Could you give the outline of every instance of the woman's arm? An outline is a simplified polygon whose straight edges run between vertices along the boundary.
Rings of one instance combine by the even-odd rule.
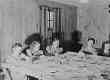
[[[31,51],[28,49],[26,50],[27,56],[31,57],[32,55]]]

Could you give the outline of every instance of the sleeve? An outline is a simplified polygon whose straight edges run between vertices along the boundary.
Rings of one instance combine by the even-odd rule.
[[[26,52],[28,56],[32,56],[31,52],[29,52],[31,51],[27,49]]]

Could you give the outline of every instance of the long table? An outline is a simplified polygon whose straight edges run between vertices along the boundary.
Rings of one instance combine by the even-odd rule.
[[[68,53],[62,55],[50,57],[43,57],[39,60],[37,60],[33,63],[32,63],[21,61],[9,63],[2,63],[2,66],[6,68],[8,68],[12,71],[21,72],[23,74],[30,75],[38,78],[44,80],[90,80],[88,79],[97,80],[104,80],[102,75],[104,73],[108,74],[109,77],[110,69],[110,58],[98,56],[92,56],[92,55],[84,57],[83,58],[78,56],[77,54],[72,52],[68,52]]]

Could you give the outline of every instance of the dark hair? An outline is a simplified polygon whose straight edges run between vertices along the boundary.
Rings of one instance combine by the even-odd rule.
[[[15,46],[22,47],[22,44],[17,42],[11,46],[13,47],[11,48],[17,47]]]
[[[94,45],[95,43],[95,39],[93,38],[88,38],[88,41],[92,40],[93,42]]]
[[[52,36],[52,41],[59,40],[59,33],[57,32],[55,33],[53,33]]]
[[[110,41],[106,40],[108,41],[104,41],[102,44],[102,49],[106,48],[105,47],[105,44],[110,44]]]
[[[38,33],[34,33],[32,34],[25,39],[24,43],[27,45],[33,44],[32,43],[33,41],[37,41],[37,42],[41,43],[42,39],[42,36]]]

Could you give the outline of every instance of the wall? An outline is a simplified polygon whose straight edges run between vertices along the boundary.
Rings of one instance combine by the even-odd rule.
[[[79,14],[78,19],[79,22],[78,23],[78,28],[81,32],[82,30],[82,41],[86,46],[85,42],[86,43],[88,37],[95,37],[97,41],[96,47],[101,47],[102,40],[103,41],[108,40],[108,36],[110,31],[109,28],[110,24],[109,20],[110,22],[110,14],[108,12],[108,8],[107,10],[108,6],[108,3],[110,3],[104,0],[93,0],[95,1],[90,0],[92,1],[90,2],[89,3],[85,5],[81,5],[78,10],[78,16]]]
[[[65,25],[63,25],[64,23],[68,23],[65,21],[67,20],[71,17],[73,19],[75,19],[73,14],[75,14],[75,12],[74,11],[70,13],[69,11],[74,10],[74,6],[73,8],[67,5],[62,4],[51,1],[43,0],[0,0],[0,50],[2,58],[11,54],[11,48],[12,44],[16,41],[23,42],[26,37],[32,33],[37,32],[41,31],[39,30],[41,29],[39,28],[43,26],[40,26],[40,23],[39,5],[47,5],[53,7],[57,7],[62,8],[62,9],[65,13],[63,14],[63,11],[62,13],[63,15],[62,18],[63,21],[61,26],[62,27],[62,31],[65,31],[66,33],[66,38],[68,38],[68,30],[69,32],[73,31],[74,28],[71,26],[75,26],[76,24],[74,25],[72,21],[69,21],[69,23]],[[66,28],[69,27],[68,29]]]
[[[39,16],[39,5],[48,5],[53,7],[57,7],[64,8],[62,9],[65,13],[62,14],[62,15],[66,17],[63,17],[62,20],[66,20],[62,22],[62,30],[66,32],[67,32],[66,37],[67,38],[71,38],[67,36],[69,35],[68,31],[72,32],[76,27],[77,24],[75,25],[70,21],[69,20],[70,24],[68,23],[69,25],[66,24],[68,18],[73,17],[73,20],[77,18],[74,18],[75,13],[74,11],[74,7],[54,2],[50,2],[46,0],[45,1],[43,0],[0,0],[0,53],[2,53],[2,57],[3,56],[11,54],[10,51],[11,46],[14,42],[18,40],[18,41],[23,42],[25,38],[29,35],[34,32],[39,32],[40,25]],[[110,22],[109,24],[110,18],[110,14],[108,14],[108,8],[107,10],[108,4],[110,2],[108,2],[104,0],[94,0],[94,2],[93,3],[92,0],[88,4],[80,5],[78,9],[78,30],[82,31],[83,35],[82,34],[82,39],[83,43],[85,43],[88,37],[91,36],[95,37],[98,41],[96,46],[99,47],[101,46],[101,42],[108,39],[108,35],[110,31],[109,32],[110,26],[109,28]],[[69,11],[72,11],[73,9],[73,12],[69,13]],[[70,14],[71,14],[71,16],[69,16]],[[66,16],[64,15],[68,15],[68,16]],[[72,15],[73,14],[74,14],[73,16]],[[68,27],[70,28],[67,28]]]
[[[36,0],[0,0],[0,48],[2,57],[11,54],[11,51],[10,51],[12,44],[16,41],[24,42],[22,41],[29,35],[34,32],[39,32],[38,25],[39,21],[38,22],[39,18],[38,7],[36,3],[37,3]]]

